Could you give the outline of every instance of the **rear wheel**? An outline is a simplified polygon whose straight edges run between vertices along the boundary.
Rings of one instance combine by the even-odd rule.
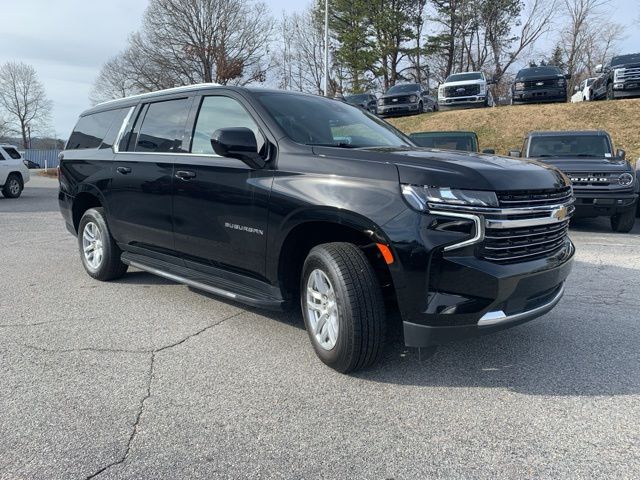
[[[98,280],[105,281],[119,278],[126,273],[128,266],[120,260],[122,252],[115,242],[109,231],[104,215],[104,208],[91,208],[84,213],[80,221],[78,231],[78,244],[83,265],[87,273],[92,277]]]
[[[631,209],[623,213],[614,215],[610,219],[611,223],[611,227],[614,232],[623,233],[628,233],[633,229],[635,221],[635,214],[636,212],[632,209]]]
[[[329,243],[314,247],[306,258],[303,268],[301,282],[301,303],[306,328],[317,355],[326,364],[337,371],[345,373],[366,367],[376,362],[382,354],[386,328],[383,298],[377,278],[371,265],[361,250],[349,243]]]
[[[422,102],[419,102],[418,107],[418,113],[425,113],[426,111]]]
[[[23,190],[23,184],[22,179],[19,174],[12,173],[8,177],[2,190],[3,196],[7,198],[19,198]]]

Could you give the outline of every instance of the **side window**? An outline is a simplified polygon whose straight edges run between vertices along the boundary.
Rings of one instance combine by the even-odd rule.
[[[1,148],[0,149],[0,161],[4,161],[5,159],[5,157]]]
[[[123,109],[118,109],[87,115],[80,118],[73,131],[67,143],[65,149],[69,150],[86,149],[94,149],[100,147],[113,122],[121,113]]]
[[[9,155],[12,159],[21,159],[21,155],[20,154],[15,148],[11,147],[4,147],[4,150],[8,156]]]
[[[128,107],[130,108],[125,108],[114,111],[115,112],[113,120],[109,129],[105,135],[100,147],[101,149],[108,148],[112,148],[117,136],[122,126],[123,121],[129,112],[133,107]]]
[[[210,140],[213,132],[221,128],[244,127],[251,129],[255,134],[259,151],[262,151],[265,145],[265,141],[257,125],[249,114],[239,102],[233,98],[221,96],[208,96],[203,98],[199,111],[193,134],[191,153],[202,154],[215,154],[211,145]]]
[[[137,137],[134,150],[137,152],[173,152],[181,150],[185,125],[188,113],[189,99],[183,99],[163,101],[149,104]]]

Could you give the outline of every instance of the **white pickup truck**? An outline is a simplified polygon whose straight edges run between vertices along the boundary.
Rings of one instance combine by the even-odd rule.
[[[4,197],[9,198],[18,198],[22,193],[24,186],[30,179],[30,175],[29,171],[16,147],[12,145],[8,145],[0,144],[0,188]]]
[[[449,75],[444,82],[438,86],[438,106],[442,110],[458,107],[468,108],[477,107],[490,107],[494,106],[494,100],[492,95],[487,86],[494,82],[487,81],[483,72],[466,72]]]

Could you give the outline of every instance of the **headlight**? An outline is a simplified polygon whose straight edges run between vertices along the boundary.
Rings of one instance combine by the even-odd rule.
[[[412,103],[417,101],[417,97],[416,95],[412,95],[409,97],[409,101]]]
[[[485,94],[486,92],[486,85],[482,84],[481,84],[479,88],[479,93],[481,94]]]
[[[446,187],[436,187],[409,185],[402,185],[402,192],[405,199],[414,209],[421,211],[427,210],[427,203],[441,204],[443,206],[450,205],[484,207],[498,207],[498,201],[495,192],[454,189]]]
[[[524,89],[525,85],[524,82],[516,82],[515,85],[515,89],[518,90]]]
[[[618,178],[618,183],[622,186],[629,186],[633,183],[634,179],[633,175],[629,173],[622,173]]]
[[[379,99],[377,102],[378,106],[384,106],[384,101],[383,99]]]
[[[616,68],[618,69],[614,69],[614,81],[618,81],[622,80],[624,76],[625,70],[624,68]]]

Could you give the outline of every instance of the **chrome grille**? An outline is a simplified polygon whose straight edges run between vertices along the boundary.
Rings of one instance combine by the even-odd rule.
[[[393,105],[411,103],[409,99],[411,95],[407,95],[405,96],[387,97],[383,98],[384,105]]]
[[[546,79],[544,80],[527,80],[523,82],[526,89],[546,88],[551,87],[559,86],[558,79]]]
[[[486,229],[484,242],[479,246],[478,253],[480,257],[493,262],[504,263],[513,263],[551,256],[556,253],[564,247],[568,231],[569,219],[560,222],[530,227],[499,229]]]
[[[631,67],[629,68],[625,68],[623,73],[617,76],[617,81],[640,81],[640,67]]]
[[[571,201],[572,197],[572,188],[568,186],[560,189],[532,190],[500,192],[496,192],[500,206],[504,208],[516,208],[540,206],[562,204]]]

